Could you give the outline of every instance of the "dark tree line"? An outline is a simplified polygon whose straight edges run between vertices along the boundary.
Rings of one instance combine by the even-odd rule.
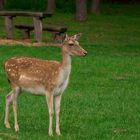
[[[85,21],[87,18],[87,0],[75,0],[76,10],[76,20],[79,21]],[[99,8],[100,0],[91,0],[91,10],[90,8],[91,13],[98,15],[100,11],[99,12]],[[53,14],[55,10],[55,0],[47,0],[47,9],[46,11]]]
[[[76,14],[75,14],[76,16],[75,17],[77,21],[85,21],[87,18],[87,0],[75,0]],[[55,11],[56,4],[56,0],[46,0],[46,12],[51,13],[53,14]],[[100,0],[91,0],[91,13],[96,14],[96,15],[99,14],[99,6]],[[0,0],[0,10],[2,10],[4,6],[6,0]],[[68,0],[64,0],[66,1]],[[36,0],[35,2],[37,2]]]
[[[75,14],[76,16],[75,17],[77,21],[85,21],[87,18],[87,0],[75,0],[76,14]],[[51,13],[53,14],[55,11],[56,4],[56,0],[46,0],[46,12]],[[96,15],[99,14],[99,6],[100,0],[91,0],[91,13],[96,14]],[[4,6],[6,0],[0,0],[0,9],[2,10]],[[66,1],[68,0],[64,0]]]
[[[75,15],[75,17],[77,21],[85,21],[87,18],[87,11],[89,11],[93,14],[98,15],[100,12],[100,2],[108,2],[106,3],[110,2],[108,3],[112,2],[111,3],[119,2],[124,3],[135,2],[139,2],[139,0],[77,0],[73,0],[73,2],[75,1],[75,8],[76,6],[75,12],[76,10]],[[56,6],[56,0],[46,0],[46,4],[45,2],[46,8],[46,12],[54,14]],[[0,0],[0,10],[2,10],[4,6],[4,5],[6,2],[6,0]],[[70,0],[61,0],[65,3],[63,3],[64,6],[66,1],[67,2]],[[87,3],[89,3],[90,1],[90,8],[89,5],[87,9]],[[38,1],[36,0],[35,0],[36,2]],[[88,9],[89,8],[91,9]]]

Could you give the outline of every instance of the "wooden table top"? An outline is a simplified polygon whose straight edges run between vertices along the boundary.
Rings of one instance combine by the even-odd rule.
[[[40,18],[45,17],[50,17],[53,15],[51,13],[43,12],[37,12],[23,11],[0,11],[0,16],[27,16],[38,17],[42,17]]]

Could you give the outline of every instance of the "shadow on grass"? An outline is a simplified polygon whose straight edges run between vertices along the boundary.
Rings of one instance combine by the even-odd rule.
[[[18,134],[15,134],[11,132],[1,131],[0,132],[0,140],[7,139],[17,139],[18,138]]]

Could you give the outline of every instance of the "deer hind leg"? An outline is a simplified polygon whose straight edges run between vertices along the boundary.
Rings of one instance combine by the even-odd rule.
[[[5,115],[5,119],[4,123],[6,128],[10,128],[9,117],[9,110],[12,100],[14,91],[13,93],[13,89],[7,96],[6,98],[6,102]]]
[[[52,136],[53,136],[53,132],[52,127],[53,123],[52,125],[53,117],[53,113],[54,115],[53,110],[53,95],[49,93],[47,93],[46,96],[47,103],[48,107],[49,117],[49,135]]]
[[[61,94],[60,96],[56,96],[54,97],[55,105],[56,121],[56,133],[57,135],[61,135],[60,130],[60,123],[59,119],[60,117],[59,118],[60,114],[60,106],[61,98]]]
[[[14,90],[13,96],[12,100],[13,98],[13,106],[14,120],[14,124],[15,130],[16,132],[20,130],[19,129],[17,118],[17,98],[19,94],[20,90],[19,86],[18,88],[17,86]]]

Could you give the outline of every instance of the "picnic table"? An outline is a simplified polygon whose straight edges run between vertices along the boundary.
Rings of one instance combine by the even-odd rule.
[[[44,12],[29,12],[25,11],[27,12],[23,11],[0,11],[0,16],[4,16],[5,17],[5,21],[6,37],[9,39],[13,39],[13,18],[17,16],[21,16],[25,17],[23,16],[32,17],[33,19],[33,23],[35,35],[35,39],[37,42],[41,42],[42,40],[42,29],[43,31],[42,23],[42,19],[47,17],[51,17],[52,15],[52,14]]]

